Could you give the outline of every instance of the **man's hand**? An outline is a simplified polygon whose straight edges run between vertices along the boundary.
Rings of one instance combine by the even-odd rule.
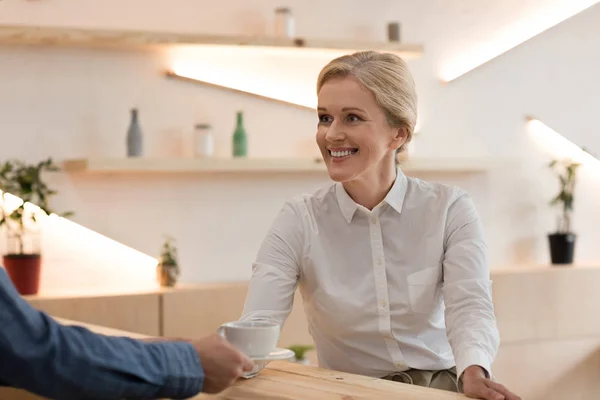
[[[250,372],[254,367],[254,362],[246,356],[239,352],[219,335],[215,334],[198,340],[190,341],[197,351],[203,368],[205,373],[205,378],[202,391],[208,393],[218,393],[230,386],[240,377],[246,372]]]
[[[487,379],[483,368],[474,365],[467,368],[462,375],[463,389],[465,395],[470,398],[488,400],[521,400],[521,398],[511,392],[501,384],[496,383],[489,379]]]

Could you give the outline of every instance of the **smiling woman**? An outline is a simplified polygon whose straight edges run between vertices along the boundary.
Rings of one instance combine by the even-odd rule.
[[[317,84],[319,121],[316,139],[328,168],[330,176],[334,181],[345,182],[353,186],[364,184],[368,185],[382,180],[391,183],[395,174],[395,162],[396,150],[402,151],[412,137],[417,117],[417,97],[414,82],[406,64],[402,59],[394,55],[371,52],[362,52],[337,58],[328,64],[320,73]],[[372,209],[383,199],[384,193],[378,198],[372,195],[373,191],[359,191],[372,198],[353,199]]]
[[[315,343],[320,366],[336,370],[451,391],[462,391],[473,398],[515,400],[519,398],[489,378],[499,342],[491,295],[487,249],[480,220],[468,195],[460,189],[407,177],[395,164],[395,153],[410,141],[416,121],[417,98],[413,79],[404,61],[395,55],[369,51],[343,56],[330,62],[320,73],[317,85],[319,118],[316,139],[330,176],[336,182],[312,194],[299,196],[286,203],[275,220],[257,255],[241,321],[272,321],[283,325],[292,308],[295,289],[300,287],[310,331]]]

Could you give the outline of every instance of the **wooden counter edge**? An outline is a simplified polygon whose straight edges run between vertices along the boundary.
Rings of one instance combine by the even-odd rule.
[[[221,399],[241,399],[239,391],[242,386],[252,381],[256,381],[255,386],[260,386],[264,380],[273,383],[286,384],[281,381],[281,373],[298,376],[303,381],[305,386],[299,383],[298,390],[311,388],[313,380],[321,386],[326,385],[331,385],[331,390],[343,383],[360,391],[375,395],[383,395],[397,397],[391,393],[398,393],[398,399],[412,399],[419,400],[424,399],[452,400],[465,399],[463,395],[415,386],[408,385],[402,386],[402,392],[397,392],[401,384],[376,378],[330,370],[314,366],[308,366],[282,361],[273,361],[256,377],[249,380],[240,379],[229,389],[216,396],[200,394],[192,398],[196,400]],[[74,325],[84,327],[96,333],[112,336],[123,336],[141,339],[152,337],[150,336],[61,318],[53,318],[58,322],[64,325]],[[278,372],[280,377],[277,378]]]

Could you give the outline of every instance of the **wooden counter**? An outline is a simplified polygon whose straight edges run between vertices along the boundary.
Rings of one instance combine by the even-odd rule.
[[[344,373],[303,365],[280,361],[270,363],[259,375],[249,380],[243,379],[238,380],[232,387],[217,395],[209,395],[201,394],[193,398],[197,400],[272,400],[279,399],[292,400],[303,400],[310,399],[321,400],[368,399],[379,400],[383,399],[414,400],[450,400],[467,399],[463,395],[393,382],[351,374]],[[61,319],[57,319],[60,323],[84,326],[98,333],[116,336],[127,336],[139,338],[148,336],[104,327]],[[0,400],[31,400],[40,398],[23,391],[7,388],[0,388]]]
[[[516,266],[492,270],[493,298],[501,339],[499,354],[493,366],[494,375],[501,382],[527,400],[600,399],[600,302],[600,266],[579,266]],[[28,297],[29,302],[53,315],[94,324],[153,335],[198,338],[213,333],[221,323],[240,318],[249,282],[218,283],[182,285],[172,289],[159,289],[150,293],[135,293],[80,298],[45,298],[41,296]],[[296,295],[292,313],[287,320],[281,335],[279,346],[284,347],[294,344],[312,344],[312,338],[309,334],[301,296]],[[308,357],[313,363],[317,362],[316,352],[309,352]]]
[[[234,386],[217,396],[198,395],[195,399],[248,400],[314,400],[356,400],[360,399],[389,400],[465,400],[466,396],[448,392],[350,374],[337,372],[310,366],[305,366],[288,362],[272,362],[255,378],[248,380],[239,380]]]

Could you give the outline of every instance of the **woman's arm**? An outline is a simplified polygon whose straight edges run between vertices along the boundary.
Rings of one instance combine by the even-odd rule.
[[[287,202],[278,214],[261,246],[253,267],[252,275],[241,320],[256,320],[276,322],[282,327],[292,309],[295,291],[300,277],[300,266],[304,243],[304,237],[302,220],[292,202]]]
[[[450,207],[446,223],[445,254],[443,265],[443,292],[446,308],[445,312],[446,316],[447,334],[454,353],[459,378],[467,367],[475,365],[482,367],[489,377],[492,363],[496,355],[499,344],[499,334],[497,329],[492,300],[487,251],[482,225],[471,200],[466,194],[461,193]]]
[[[494,313],[486,245],[482,226],[471,199],[465,194],[460,192],[456,200],[450,207],[446,224],[445,255],[443,264],[444,282],[443,292],[446,309],[447,334],[454,353],[461,391],[468,397],[489,400],[520,400],[520,398],[498,383],[491,380],[491,365],[497,353],[500,340]]]

